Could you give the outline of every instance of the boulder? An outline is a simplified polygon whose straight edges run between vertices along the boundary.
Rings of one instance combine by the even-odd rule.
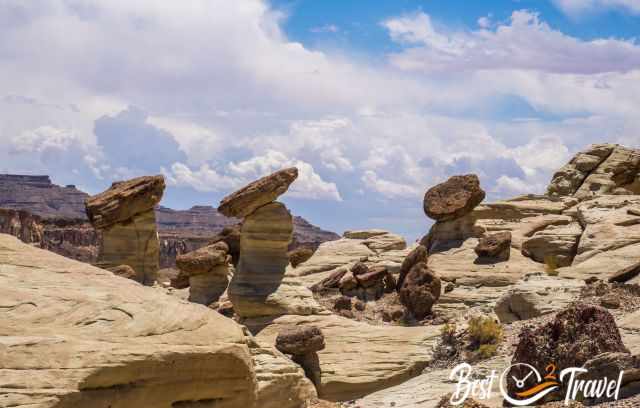
[[[304,247],[300,247],[288,252],[289,261],[292,267],[295,268],[309,259],[313,255],[314,251],[313,249]]]
[[[579,303],[575,303],[556,315],[554,319],[535,328],[524,327],[520,333],[519,340],[513,357],[512,364],[521,363],[530,364],[542,373],[546,372],[545,368],[551,361],[555,364],[559,373],[563,368],[574,367],[580,367],[593,357],[606,352],[619,352],[628,353],[622,339],[614,318],[607,310],[600,307]],[[524,378],[528,370],[523,366],[513,366],[508,375],[507,385],[509,392],[513,395],[518,389],[512,377]],[[525,385],[530,386],[536,383],[530,377]]]
[[[287,254],[287,249],[292,236],[293,225],[291,215],[283,203],[274,202],[262,206],[245,218],[241,229],[240,258],[236,272],[233,277],[228,292],[236,313],[243,317],[252,317],[271,314],[264,307],[267,298],[279,288],[285,273],[285,269],[289,262]]]
[[[479,257],[488,258],[495,258],[501,260],[508,260],[510,255],[511,241],[512,237],[510,231],[505,231],[487,235],[481,238],[474,250]]]
[[[426,247],[422,245],[418,245],[416,248],[411,251],[403,261],[401,265],[399,276],[397,280],[397,290],[399,291],[402,286],[407,275],[413,266],[418,263],[423,262],[423,263],[427,262],[428,254]]]
[[[426,192],[423,204],[426,215],[434,220],[439,221],[453,220],[469,213],[485,198],[485,192],[481,189],[479,180],[476,175],[470,174],[469,175],[453,176],[446,181],[433,187]]]
[[[426,262],[419,262],[413,266],[407,275],[400,289],[399,294],[400,301],[416,319],[421,320],[430,314],[433,306],[440,298],[441,290],[441,281],[427,266]]]
[[[228,260],[228,246],[223,242],[218,242],[185,254],[178,255],[176,259],[176,266],[180,271],[189,276],[193,276],[211,273],[216,266],[222,265],[226,265]]]
[[[255,181],[226,197],[221,201],[217,211],[228,217],[242,218],[251,214],[260,207],[273,202],[281,195],[287,191],[290,185],[298,176],[298,169],[294,167],[281,170]]]
[[[164,293],[115,276],[110,272],[23,244],[13,237],[0,234],[0,296],[2,304],[2,332],[0,338],[0,349],[3,355],[0,382],[1,405],[8,407],[31,407],[54,408],[97,407],[128,408],[184,407],[216,401],[216,407],[252,407],[256,397],[257,383],[246,335],[238,324],[206,308],[181,301]],[[282,403],[295,398],[293,388],[278,397]]]
[[[280,351],[286,354],[297,355],[302,355],[319,351],[325,349],[325,341],[324,336],[319,328],[315,326],[297,326],[280,331],[276,338],[276,348]]]
[[[105,229],[115,224],[127,222],[136,215],[152,211],[161,200],[165,186],[164,177],[159,175],[157,176],[145,176],[119,182],[114,182],[110,188],[104,192],[86,199],[85,203],[87,215],[93,226],[98,229]]]

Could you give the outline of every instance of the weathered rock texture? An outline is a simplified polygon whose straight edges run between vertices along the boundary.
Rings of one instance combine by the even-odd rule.
[[[293,167],[284,169],[264,177],[246,186],[223,199],[218,207],[218,211],[224,215],[230,217],[242,218],[251,214],[260,207],[274,201],[289,188],[290,184],[297,178],[298,174],[297,168]]]
[[[577,299],[584,284],[583,280],[565,280],[552,277],[545,274],[539,273],[525,276],[522,280],[515,283],[510,289],[506,290],[504,294],[496,303],[494,311],[502,323],[509,323],[520,320],[526,320],[557,311],[566,307]]]
[[[470,174],[471,175],[454,176],[442,183],[433,187],[426,192],[423,205],[426,215],[437,221],[445,221],[459,218],[468,213],[475,207],[482,202],[485,197],[485,193],[480,187],[479,179],[476,175]]]
[[[291,266],[294,268],[308,260],[313,255],[314,251],[313,249],[305,247],[300,247],[288,252],[288,256],[290,261]]]
[[[102,240],[100,244],[97,265],[106,268],[122,265],[130,265],[137,273],[142,275],[144,284],[154,284],[159,266],[159,245],[154,208],[161,199],[165,185],[163,176],[141,177],[126,181],[113,183],[111,188],[100,194],[91,197],[86,200],[86,206],[87,214],[94,226],[102,231]]]
[[[622,146],[611,144],[591,145],[587,150],[579,153],[566,165],[554,175],[548,189],[548,193],[552,195],[573,195],[582,199],[600,195],[613,194],[640,194],[640,150],[627,148]]]
[[[0,233],[8,234],[15,236],[26,243],[39,243],[42,241],[44,233],[44,228],[40,217],[23,210],[18,210],[4,209],[0,208]]]
[[[430,270],[425,262],[418,262],[412,267],[404,280],[399,292],[400,301],[416,319],[421,320],[431,313],[433,306],[440,298],[441,290],[441,280]]]
[[[253,407],[258,387],[250,353],[242,328],[229,319],[202,307],[185,303],[157,291],[114,276],[110,272],[61,257],[50,252],[30,247],[7,235],[0,235],[0,283],[2,324],[0,328],[0,353],[3,357],[0,379],[1,407],[71,408],[82,407],[142,408],[207,406],[215,401],[216,407]],[[284,394],[279,400],[284,403],[287,399]]]
[[[115,224],[124,223],[130,220],[133,216],[151,211],[161,200],[165,186],[164,180],[164,176],[144,176],[121,182],[114,182],[110,188],[104,192],[88,198],[85,203],[88,217],[92,224],[99,229],[105,229]]]
[[[522,329],[513,358],[512,363],[524,363],[532,365],[541,373],[546,373],[545,368],[551,361],[555,364],[559,373],[563,368],[580,367],[590,359],[602,353],[609,352],[628,352],[622,341],[621,336],[613,316],[607,310],[600,307],[576,303],[556,315],[553,320],[534,329],[526,327]],[[527,373],[526,367],[520,366],[513,366],[509,374],[507,382],[508,390],[514,394],[518,389],[511,377],[524,378]],[[526,384],[528,386],[535,384],[535,380],[530,378]]]
[[[474,250],[479,257],[488,258],[496,258],[500,260],[508,260],[510,255],[511,241],[511,232],[506,231],[496,233],[487,235],[481,238]]]
[[[240,259],[236,271],[229,287],[229,295],[235,310],[240,316],[251,317],[282,313],[275,305],[270,305],[269,296],[276,292],[282,282],[289,260],[287,254],[287,250],[292,234],[293,227],[291,215],[283,203],[274,202],[263,206],[245,218],[241,229],[240,252]]]
[[[320,329],[325,339],[325,348],[317,352],[321,374],[321,381],[317,386],[319,397],[332,401],[347,401],[398,384],[420,373],[432,358],[432,347],[439,336],[439,326],[415,327],[387,326],[375,326],[324,313],[320,315],[299,316],[289,315],[250,322],[249,327],[252,331],[259,331],[256,338],[260,344],[273,345],[278,333],[293,326],[314,326]]]
[[[562,267],[571,265],[576,254],[579,240],[583,232],[579,223],[573,222],[568,225],[558,226],[550,226],[540,231],[536,232],[529,238],[523,241],[522,246],[522,253],[535,261],[548,264],[551,263],[557,267]]]

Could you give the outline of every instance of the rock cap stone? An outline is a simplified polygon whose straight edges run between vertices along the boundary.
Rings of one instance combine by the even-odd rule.
[[[179,270],[186,275],[191,276],[208,273],[215,270],[216,266],[225,264],[231,259],[228,259],[228,245],[224,242],[221,241],[185,254],[178,255],[176,259],[176,265]]]
[[[230,217],[242,218],[254,212],[257,208],[275,201],[279,196],[287,191],[290,185],[298,176],[298,170],[295,166],[281,170],[259,179],[251,183],[237,191],[225,197],[219,204],[218,211],[224,215]]]
[[[278,333],[276,340],[276,348],[280,351],[286,354],[297,355],[302,355],[323,350],[325,346],[324,336],[319,328],[315,326],[299,326],[286,329]]]
[[[151,210],[159,203],[162,198],[165,187],[164,177],[160,175],[155,176],[144,176],[125,181],[114,182],[110,188],[99,194],[87,198],[85,202],[86,212],[89,219],[95,228],[99,229],[103,229],[117,223],[125,222],[138,214]]]
[[[474,174],[452,176],[446,181],[433,187],[427,191],[424,197],[423,207],[426,215],[431,218],[437,221],[441,221],[452,220],[463,216],[472,211],[485,197],[485,192],[480,187],[480,183],[478,177]]]

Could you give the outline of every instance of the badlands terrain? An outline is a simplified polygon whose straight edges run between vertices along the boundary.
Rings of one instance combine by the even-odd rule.
[[[291,215],[279,198],[297,178],[297,168],[283,169],[256,181],[224,198],[216,208],[193,207],[190,214],[159,207],[165,188],[163,176],[149,176],[117,182],[101,193],[90,197],[71,186],[54,188],[46,178],[6,176],[0,199],[0,297],[0,407],[43,408],[152,408],[447,407],[457,384],[448,377],[458,364],[469,363],[478,380],[515,363],[528,363],[544,374],[549,361],[559,368],[588,367],[584,380],[616,376],[623,369],[618,401],[584,397],[571,406],[640,407],[640,150],[604,143],[588,147],[555,173],[545,194],[521,196],[499,202],[486,202],[481,180],[474,174],[455,175],[435,186],[425,186],[424,215],[435,222],[419,241],[407,243],[403,237],[384,230],[351,230],[338,237]],[[500,407],[504,402],[496,381],[488,398],[467,398],[463,407]],[[562,406],[560,389],[537,403],[549,407]],[[517,385],[511,377],[524,377],[518,367],[509,370],[505,387],[515,393]],[[18,183],[35,185],[8,193]]]

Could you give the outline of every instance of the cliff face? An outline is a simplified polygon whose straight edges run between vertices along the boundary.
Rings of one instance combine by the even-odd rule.
[[[37,176],[1,174],[0,179],[0,208],[5,208],[19,210],[26,210],[43,218],[52,218],[85,219],[84,201],[88,194],[77,189],[72,185],[62,187],[51,183],[49,176]]]
[[[85,211],[84,201],[89,195],[71,186],[63,187],[53,184],[48,176],[6,175],[0,175],[0,220],[0,233],[7,233],[18,237],[25,242],[36,244],[40,247],[83,262],[95,263],[100,236],[89,223]],[[238,219],[225,217],[211,206],[195,206],[187,210],[175,210],[158,205],[155,210],[160,243],[160,268],[175,267],[175,259],[178,254],[189,252],[206,245],[210,239],[225,227],[239,223]],[[294,235],[290,249],[302,246],[317,248],[322,242],[338,239],[338,235],[315,226],[301,217],[294,217]]]

